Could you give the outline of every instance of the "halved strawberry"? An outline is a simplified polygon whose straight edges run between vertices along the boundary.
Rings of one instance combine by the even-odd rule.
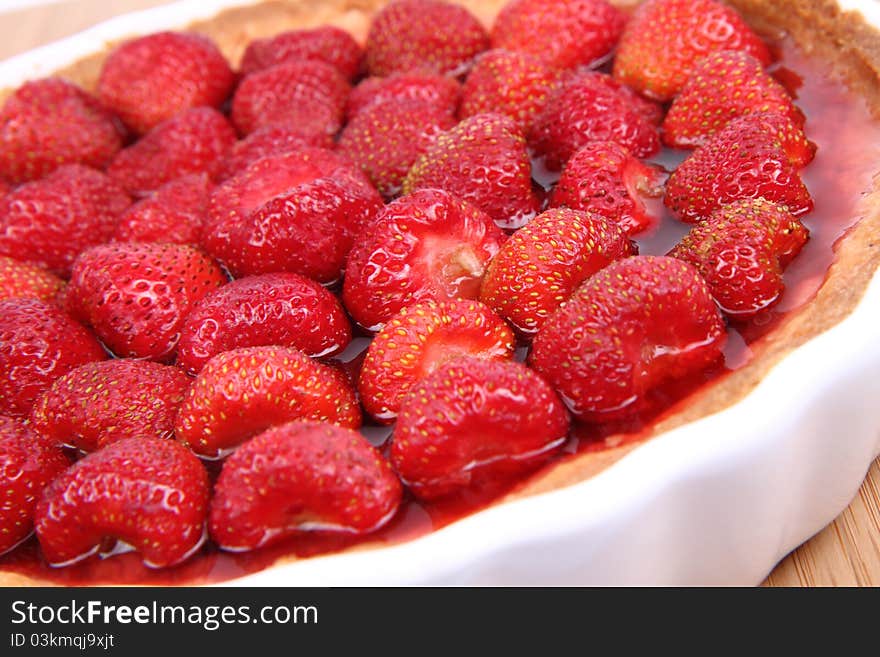
[[[386,524],[395,513],[401,501],[402,486],[385,458],[360,435],[351,429],[315,422],[292,422],[269,430],[252,438],[227,459],[218,478],[211,506],[209,526],[212,538],[223,549],[234,551],[253,550],[292,535],[318,531],[360,535],[371,532]]]
[[[131,40],[115,48],[104,62],[98,83],[98,95],[102,102],[112,110],[136,133],[142,134],[186,109],[202,106],[219,107],[229,95],[234,83],[234,75],[228,63],[214,43],[205,36],[189,33],[160,32]]]
[[[44,557],[54,567],[78,562],[95,554],[112,552],[120,540],[140,553],[146,566],[157,568],[172,566],[189,558],[204,542],[209,490],[208,474],[198,458],[177,441],[154,438],[126,438],[88,455],[73,465],[47,487],[36,508],[35,527]]]
[[[706,56],[718,51],[729,50],[743,51],[753,56],[764,66],[770,63],[770,55],[767,47],[734,9],[716,0],[649,0],[639,6],[626,27],[618,45],[614,66],[614,76],[648,97],[663,101],[671,100],[681,89],[695,68]]]
[[[548,65],[558,68],[571,68],[593,65],[606,59],[619,40],[626,22],[626,15],[620,10],[603,0],[510,0],[501,10],[495,20],[491,33],[492,47],[524,52],[539,58]]]
[[[218,354],[205,365],[189,390],[177,417],[175,434],[196,453],[207,458],[220,458],[252,437],[271,427],[299,419],[331,422],[345,427],[358,428],[361,423],[361,415],[355,395],[341,371],[313,360],[297,349],[287,347],[263,346],[237,349]]]
[[[146,361],[115,359],[80,366],[59,378],[37,399],[31,413],[32,426],[41,434],[60,444],[64,444],[86,452],[91,452],[123,439],[133,437],[150,437],[167,438],[173,435],[174,418],[191,381],[179,368]]]
[[[263,157],[282,154],[317,147],[331,150],[336,146],[331,136],[326,134],[305,134],[294,126],[282,125],[265,126],[256,130],[234,145],[226,154],[217,177],[221,181],[226,180],[242,172],[255,162]]]
[[[117,356],[167,361],[173,357],[184,319],[194,303],[227,280],[217,263],[197,249],[187,245],[123,242],[94,247],[82,253],[75,262],[66,297],[68,307],[74,316],[92,327],[107,347]]]
[[[551,207],[565,207],[597,214],[620,226],[628,235],[635,235],[657,225],[661,219],[660,212],[648,210],[647,200],[660,198],[663,194],[663,183],[667,176],[660,170],[633,157],[625,147],[613,142],[591,142],[575,153],[566,165],[551,198]]]
[[[349,33],[335,26],[326,25],[311,29],[305,29],[283,32],[268,38],[254,40],[249,43],[242,57],[240,68],[243,76],[284,63],[304,61],[319,61],[333,66],[344,76],[351,81],[357,78],[362,69],[363,50]]]
[[[242,347],[278,345],[294,347],[313,357],[329,356],[343,350],[351,340],[351,326],[339,302],[334,295],[316,282],[293,273],[276,273],[239,279],[211,292],[193,306],[182,327],[178,351],[177,364],[191,374],[198,373],[209,359],[219,353]]]
[[[171,181],[158,188],[155,192],[135,203],[119,216],[114,237],[117,241],[158,242],[185,244],[198,244],[202,227],[206,217],[208,199],[213,186],[206,174],[192,174]]]
[[[406,307],[389,320],[369,346],[359,377],[358,388],[364,409],[380,422],[390,423],[397,417],[405,397],[413,385],[448,360],[464,355],[493,359],[508,359],[513,356],[514,336],[509,327],[484,304],[469,299],[443,302],[426,301]]]
[[[437,136],[426,152],[416,160],[403,182],[403,194],[409,194],[420,189],[441,189],[470,202],[488,214],[502,228],[516,229],[528,222],[540,211],[541,203],[533,188],[531,176],[531,164],[522,132],[511,118],[500,114],[481,114],[466,119],[448,131]]]
[[[122,146],[122,133],[112,114],[92,96],[75,85],[59,78],[49,78],[25,83],[10,96],[0,111],[0,176],[17,183],[41,178],[64,164],[83,164],[99,168],[103,168]]]
[[[476,299],[487,264],[503,245],[504,235],[487,214],[470,204],[440,190],[421,190],[400,199],[385,207],[359,236],[348,258],[343,291],[344,304],[354,319],[369,330],[375,331],[403,308],[416,302],[430,299],[438,301],[461,298]]]
[[[4,256],[0,256],[0,301],[8,299],[21,298],[34,298],[48,302],[56,302],[65,285],[64,281],[44,268],[32,265]]]
[[[480,299],[501,316],[506,319],[523,335],[533,335],[552,312],[567,300],[578,286],[598,270],[616,260],[634,254],[635,247],[620,227],[596,215],[568,209],[556,209],[546,211],[512,236],[489,264],[480,293]]]
[[[467,9],[442,0],[395,0],[378,12],[371,23],[366,42],[366,67],[371,76],[385,76],[395,73],[417,72],[455,75],[464,74],[475,56],[489,47],[489,37],[484,27]]]
[[[669,254],[695,266],[705,279],[714,298],[723,312],[731,317],[748,318],[777,303],[784,290],[782,271],[799,252],[809,238],[809,231],[783,207],[762,198],[738,201],[719,208],[709,217],[693,228]]]
[[[348,98],[346,114],[350,122],[361,111],[374,104],[385,103],[389,101],[398,102],[417,101],[448,113],[451,117],[456,114],[460,100],[461,86],[455,79],[446,76],[430,74],[407,74],[398,73],[385,77],[373,77],[367,78],[353,88]]]

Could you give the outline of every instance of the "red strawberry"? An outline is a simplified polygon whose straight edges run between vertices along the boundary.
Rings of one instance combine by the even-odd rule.
[[[0,201],[11,191],[10,185],[4,181],[5,180],[0,179]]]
[[[254,40],[249,43],[243,55],[240,66],[242,75],[246,75],[284,63],[307,61],[319,61],[333,66],[346,78],[350,80],[357,78],[361,71],[363,52],[361,47],[349,33],[334,26],[322,26],[315,28],[283,32],[272,37]]]
[[[228,458],[217,481],[211,506],[209,525],[212,538],[223,549],[234,551],[253,550],[289,536],[316,531],[353,534],[369,533],[386,524],[395,513],[401,501],[402,488],[387,460],[360,435],[350,429],[313,422],[291,422],[256,435]]]
[[[538,58],[526,53],[502,50],[491,50],[478,58],[463,87],[460,116],[466,118],[479,114],[493,112],[504,114],[514,119],[522,130],[527,130],[543,107],[554,88],[559,84],[559,72],[545,64]]]
[[[239,279],[211,292],[195,305],[186,318],[178,347],[178,365],[191,374],[198,373],[209,359],[219,353],[242,347],[277,345],[295,347],[312,357],[321,357],[341,352],[351,341],[351,326],[337,298],[319,284],[293,273],[276,273]]]
[[[197,244],[207,211],[207,203],[213,185],[205,174],[192,174],[174,180],[165,184],[147,197],[131,205],[119,218],[114,238],[119,241],[158,242],[185,244]]]
[[[77,562],[97,553],[111,553],[118,539],[138,551],[147,566],[156,568],[172,566],[183,561],[195,553],[204,541],[209,491],[208,477],[204,466],[190,451],[175,441],[155,438],[130,438],[121,440],[87,456],[72,466],[47,487],[36,508],[35,527],[43,554],[52,566],[62,566]]]
[[[69,463],[59,446],[42,437],[22,422],[0,415],[0,487],[3,491],[3,500],[0,504],[0,555],[12,549],[30,535],[33,529],[33,516],[35,507],[45,486],[58,476],[68,467]]]
[[[794,106],[791,98],[783,86],[763,70],[762,63],[747,53],[739,51],[722,51],[705,57],[692,74],[672,104],[663,123],[664,141],[667,145],[680,148],[693,148],[704,144],[734,118],[750,113],[765,112],[780,114],[802,125],[804,118],[802,113]]]
[[[0,301],[8,299],[21,298],[34,298],[48,302],[53,302],[57,300],[65,285],[64,281],[43,268],[21,262],[9,257],[0,256]]]
[[[735,10],[716,0],[648,0],[637,9],[625,29],[618,46],[614,66],[614,77],[649,97],[662,101],[669,101],[679,92],[695,68],[707,55],[724,50],[743,51],[753,56],[766,66],[770,61],[770,54],[766,46]]]
[[[371,76],[387,76],[394,73],[416,72],[457,75],[465,72],[475,56],[489,47],[489,37],[484,27],[467,9],[441,0],[395,0],[379,11],[372,21],[366,41],[366,66]]]
[[[656,109],[640,101],[634,103],[630,92],[603,73],[588,72],[572,75],[553,93],[533,123],[529,136],[529,144],[538,156],[543,157],[547,168],[558,171],[576,152],[589,143],[597,141],[611,141],[624,146],[636,157],[648,157],[658,152],[660,145],[658,132],[651,120],[657,116]]]
[[[381,198],[365,176],[345,158],[321,149],[304,150],[260,159],[243,172],[219,186],[211,196],[208,222],[203,237],[203,247],[223,263],[237,276],[287,271],[301,274],[323,283],[331,283],[339,278],[355,235],[382,207]]]
[[[509,327],[484,304],[470,300],[458,300],[439,303],[427,301],[408,306],[391,318],[369,346],[360,375],[358,386],[364,409],[379,421],[391,423],[397,416],[405,397],[413,385],[448,360],[464,355],[493,359],[509,359],[513,356],[514,336]]]
[[[778,302],[784,290],[782,270],[800,251],[809,238],[809,231],[784,208],[762,198],[738,201],[718,209],[708,218],[693,228],[669,254],[695,266],[705,279],[713,296],[723,312],[730,316],[741,318],[750,317]]]
[[[74,316],[94,328],[96,334],[117,356],[161,360],[173,358],[184,319],[194,304],[212,290],[227,281],[218,265],[201,251],[186,245],[138,243],[127,242],[104,245],[87,250],[75,262],[66,297],[68,306]]]
[[[366,173],[384,197],[391,198],[399,193],[403,180],[416,159],[432,145],[437,135],[455,126],[456,120],[443,110],[418,102],[411,101],[373,105],[359,112],[344,129],[339,140],[339,152],[348,157]]]
[[[515,122],[509,117],[499,114],[481,114],[464,120],[450,130],[437,136],[433,143],[424,154],[417,159],[403,183],[403,193],[408,194],[420,189],[441,189],[472,203],[485,212],[502,228],[516,229],[525,224],[539,212],[541,203],[534,190],[531,175],[531,163],[526,147],[526,142]]]
[[[402,74],[398,73],[385,77],[369,77],[352,89],[347,102],[347,115],[349,120],[353,120],[358,113],[372,105],[391,101],[395,102],[418,101],[454,116],[458,108],[461,92],[461,85],[453,78],[440,75],[424,74]]]
[[[280,65],[250,74],[241,82],[233,98],[231,116],[233,124],[241,135],[247,135],[259,128],[276,124],[287,126],[295,129],[303,135],[334,135],[342,125],[346,101],[350,86],[346,79],[332,66],[319,61],[299,61]]]
[[[500,10],[492,29],[492,47],[527,53],[539,58],[548,65],[557,68],[574,68],[578,66],[595,64],[608,57],[621,35],[626,22],[626,14],[603,0],[511,0]]]
[[[219,458],[252,437],[273,426],[300,419],[331,422],[345,427],[358,428],[361,422],[361,415],[355,395],[341,371],[313,360],[297,349],[285,347],[263,346],[237,349],[218,354],[205,365],[191,387],[178,414],[175,431],[178,438],[188,445],[198,454],[208,458]]]
[[[186,111],[158,125],[138,141],[118,154],[108,168],[108,173],[132,195],[144,195],[175,179],[191,174],[206,174],[213,177],[219,173],[225,153],[235,144],[236,138],[234,131],[223,115],[211,108],[202,107]]]
[[[695,268],[671,257],[635,256],[616,262],[601,270],[582,285],[566,304],[550,317],[534,339],[529,362],[557,391],[574,414],[581,420],[600,422],[627,417],[643,409],[646,394],[659,384],[701,371],[719,359],[726,337],[724,323],[705,283]]]
[[[355,320],[368,329],[374,331],[405,307],[419,301],[477,298],[485,268],[504,242],[504,234],[485,213],[468,203],[440,190],[422,190],[400,199],[387,206],[358,238],[348,258],[343,291],[344,304]]]
[[[80,366],[56,380],[35,402],[31,415],[32,426],[41,434],[60,444],[65,444],[86,452],[91,452],[123,439],[131,437],[150,437],[167,438],[172,436],[176,413],[190,384],[190,380],[179,368],[146,361],[115,359]]]
[[[41,180],[22,185],[0,199],[0,254],[38,265],[63,276],[68,275],[74,258],[85,248],[106,242],[112,238],[118,216],[132,201],[115,182],[103,173],[81,165],[65,165]]]
[[[561,448],[567,437],[569,421],[565,408],[555,393],[541,377],[520,363],[461,357],[445,363],[414,385],[406,398],[393,434],[390,453],[392,463],[403,481],[418,497],[431,499],[447,495],[475,485],[486,479],[497,480],[535,468]]]
[[[20,417],[28,416],[36,397],[56,379],[82,364],[105,359],[107,354],[92,334],[55,305],[34,299],[13,299],[0,302],[0,413]]]
[[[22,182],[41,178],[64,164],[80,163],[102,169],[122,146],[122,134],[111,113],[94,98],[76,86],[57,77],[24,83],[6,102],[0,112],[0,176],[14,182]]]
[[[245,170],[249,166],[263,157],[271,155],[280,155],[313,147],[318,147],[331,150],[335,147],[334,141],[330,135],[322,134],[304,135],[293,126],[281,125],[270,125],[253,131],[244,139],[236,143],[227,153],[218,176],[218,180],[225,180]]]
[[[116,48],[105,61],[98,84],[98,94],[101,100],[121,118],[134,132],[142,134],[187,109],[202,106],[219,107],[228,96],[234,84],[234,75],[228,63],[214,43],[204,36],[188,33],[161,32],[134,39]]]
[[[776,142],[785,152],[792,165],[799,169],[810,163],[814,158],[817,148],[815,144],[808,140],[800,125],[788,117],[777,113],[757,112],[732,119],[722,130],[717,133],[719,140],[734,140],[746,133],[762,134],[765,138]]]
[[[565,207],[595,213],[618,225],[629,235],[635,235],[657,225],[661,218],[658,212],[649,210],[646,206],[647,200],[661,197],[666,176],[661,170],[641,162],[630,154],[625,147],[614,142],[591,142],[575,153],[566,165],[551,198],[551,207]]]
[[[480,293],[480,299],[525,335],[533,335],[553,311],[567,300],[579,285],[597,271],[615,260],[632,255],[635,249],[622,229],[596,215],[567,209],[556,209],[543,213],[513,235],[489,264]]]

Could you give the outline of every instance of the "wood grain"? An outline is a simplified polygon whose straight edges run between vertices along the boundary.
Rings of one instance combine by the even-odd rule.
[[[830,525],[783,560],[764,582],[765,586],[880,586],[880,459],[872,465],[865,483],[849,507]],[[119,0],[109,3],[104,0],[72,0],[65,2],[18,10],[0,15],[0,59],[75,33],[89,26],[118,14],[166,4],[163,0]]]

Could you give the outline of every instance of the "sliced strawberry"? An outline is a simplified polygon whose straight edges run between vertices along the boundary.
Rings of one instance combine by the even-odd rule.
[[[448,360],[464,355],[493,359],[508,359],[513,356],[514,336],[509,327],[483,303],[469,300],[458,300],[441,302],[427,301],[408,306],[391,318],[369,346],[360,375],[358,387],[364,409],[379,421],[390,423],[398,416],[404,398],[413,385]]]
[[[394,515],[401,501],[402,486],[385,458],[360,435],[351,429],[313,422],[292,422],[269,430],[251,439],[227,459],[219,476],[211,506],[209,526],[212,538],[223,549],[234,551],[252,550],[291,536],[315,531],[354,534],[369,533],[386,524]]]
[[[489,264],[480,293],[480,299],[501,316],[506,319],[523,335],[533,335],[552,312],[567,300],[579,285],[597,271],[616,260],[634,254],[634,246],[620,227],[596,215],[568,209],[547,210],[512,236]]]
[[[613,142],[591,142],[576,152],[566,165],[551,198],[551,207],[566,207],[598,214],[618,225],[629,235],[635,235],[657,225],[661,219],[660,212],[648,210],[648,200],[661,197],[666,176],[660,169],[646,164],[631,155],[626,148]]]
[[[120,152],[108,166],[108,174],[133,195],[145,195],[173,180],[191,174],[206,174],[212,178],[219,173],[223,158],[236,141],[235,133],[230,124],[220,112],[211,108],[202,107],[185,111],[158,125],[138,141]]]
[[[252,437],[271,427],[299,419],[331,422],[345,427],[359,428],[362,416],[355,395],[341,371],[313,360],[297,349],[285,347],[262,346],[237,349],[218,354],[205,365],[191,387],[178,415],[175,432],[178,438],[191,447],[197,454],[209,458],[221,457]]]
[[[83,164],[99,168],[103,168],[122,146],[122,133],[112,114],[93,97],[78,87],[58,77],[26,82],[5,103],[0,111],[0,176],[17,183],[41,178],[65,164]]]
[[[395,102],[418,101],[454,116],[458,108],[461,92],[461,85],[453,78],[440,75],[424,74],[402,74],[398,73],[385,77],[369,77],[352,89],[347,102],[347,115],[349,120],[353,120],[358,113],[372,105],[391,101]]]
[[[622,34],[627,15],[604,0],[513,0],[504,5],[494,22],[491,35],[493,47],[524,52],[539,58],[550,66],[563,69],[595,64],[607,58]]]
[[[28,415],[36,397],[56,379],[82,364],[107,358],[107,354],[92,334],[55,305],[34,299],[13,299],[0,302],[0,414],[24,417]]]
[[[244,139],[236,143],[227,153],[217,178],[222,181],[232,177],[242,172],[255,162],[263,157],[297,151],[313,147],[318,147],[331,150],[335,147],[332,137],[326,134],[304,134],[295,127],[284,125],[270,125],[253,131]]]
[[[353,80],[361,73],[363,54],[362,48],[348,32],[334,26],[321,26],[321,27],[284,32],[268,38],[254,40],[249,43],[243,55],[240,67],[243,76],[284,63],[307,61],[318,61],[334,66],[346,79]]]
[[[83,249],[109,241],[113,235],[118,215],[130,205],[131,199],[111,178],[100,172],[82,165],[65,165],[43,179],[21,185],[0,199],[0,254],[36,264],[62,276],[67,276],[74,259]]]
[[[529,144],[538,156],[543,157],[547,168],[558,171],[576,152],[589,143],[597,141],[610,141],[624,146],[636,157],[648,157],[658,152],[660,145],[658,132],[651,120],[657,116],[656,109],[645,105],[645,100],[633,103],[632,94],[605,74],[594,72],[573,74],[553,93],[533,123],[529,136]]]
[[[313,357],[328,356],[342,351],[351,341],[351,326],[339,302],[334,295],[316,282],[293,273],[276,273],[239,279],[211,292],[197,303],[189,313],[181,330],[177,364],[191,374],[198,373],[209,359],[222,352],[242,347],[280,345],[294,347]]]
[[[477,297],[486,266],[504,243],[504,235],[487,214],[470,204],[440,190],[422,190],[400,199],[387,206],[358,238],[348,258],[343,291],[344,303],[354,319],[369,330],[375,331],[407,305],[426,300],[473,299]]]
[[[762,134],[765,138],[776,142],[785,152],[792,165],[799,169],[807,165],[814,159],[817,149],[816,144],[808,140],[803,130],[799,124],[788,117],[777,113],[757,112],[733,119],[721,130],[717,134],[720,141],[737,139],[746,134]]]
[[[783,207],[761,198],[734,202],[718,209],[708,218],[693,228],[669,254],[695,266],[705,279],[714,298],[724,313],[735,318],[748,318],[777,303],[784,290],[782,270],[800,251],[809,238],[809,231]]]
[[[249,74],[241,83],[234,94],[231,115],[232,121],[239,133],[243,136],[268,125],[284,125],[295,129],[305,136],[318,135],[334,135],[341,127],[350,86],[346,79],[332,66],[319,61],[301,61],[283,64]]]
[[[649,0],[638,7],[625,29],[618,46],[614,66],[614,77],[649,97],[661,101],[671,100],[681,89],[695,68],[707,55],[724,50],[742,51],[754,56],[763,66],[770,63],[770,55],[766,46],[735,10],[716,0]]]
[[[35,402],[31,415],[32,426],[41,434],[60,444],[65,444],[86,452],[94,451],[125,438],[134,437],[152,437],[167,438],[172,435],[176,413],[190,384],[190,380],[179,368],[146,361],[115,359],[80,366],[56,380]]]
[[[466,72],[474,57],[489,47],[489,37],[484,27],[467,9],[442,0],[394,0],[378,12],[371,23],[366,44],[366,66],[370,75],[385,76],[395,73],[409,73],[414,72],[458,75]]]
[[[539,212],[541,203],[534,190],[531,175],[531,164],[523,135],[512,118],[499,114],[481,114],[466,119],[448,131],[437,136],[426,152],[418,158],[404,180],[403,193],[408,194],[420,189],[441,189],[470,202],[485,212],[502,228],[515,229],[525,224]]]
[[[209,491],[207,472],[197,457],[176,441],[153,438],[127,438],[114,443],[78,461],[48,486],[37,506],[35,516],[36,533],[45,558],[52,566],[62,566],[80,561],[99,552],[110,553],[120,540],[140,553],[146,566],[157,568],[171,566],[183,561],[195,553],[204,541]]]
[[[118,356],[167,361],[173,357],[184,319],[194,304],[212,290],[226,282],[226,278],[218,264],[198,249],[185,245],[124,242],[95,247],[82,253],[75,263],[66,297],[67,305],[74,316],[93,328],[104,344]]]
[[[600,422],[624,418],[642,410],[646,394],[659,384],[701,371],[718,360],[726,339],[725,326],[706,284],[694,267],[673,258],[650,256],[634,256],[611,264],[586,281],[563,307],[550,317],[535,337],[529,358],[531,364],[555,388],[571,411],[581,420]]]
[[[234,75],[228,63],[214,43],[205,36],[188,33],[160,32],[131,40],[116,48],[105,60],[98,84],[98,94],[101,101],[118,115],[134,133],[143,134],[186,109],[202,106],[220,107],[231,91],[234,83]]]
[[[568,415],[557,395],[541,377],[520,363],[461,357],[445,363],[412,387],[404,402],[393,434],[390,453],[392,464],[408,488],[420,498],[432,499],[460,491],[488,478],[496,480],[522,474],[543,463],[561,448],[566,439],[569,425]]]
[[[185,244],[198,244],[202,227],[206,217],[208,199],[213,186],[205,174],[192,174],[174,180],[165,184],[147,197],[131,205],[119,218],[114,238],[119,241],[158,242]]]
[[[48,302],[56,302],[65,285],[64,281],[47,270],[43,268],[21,262],[12,258],[0,256],[0,301],[8,299],[21,298],[34,298]]]

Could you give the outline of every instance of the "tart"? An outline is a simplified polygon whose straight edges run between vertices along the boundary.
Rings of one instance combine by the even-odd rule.
[[[790,287],[772,312],[759,314],[760,321],[746,322],[734,333],[748,346],[727,352],[728,371],[705,382],[688,380],[683,389],[669,391],[673,401],[658,413],[628,415],[624,420],[603,413],[608,409],[587,409],[569,402],[569,411],[587,422],[565,448],[571,452],[523,478],[514,486],[493,490],[477,503],[457,499],[429,507],[432,518],[426,523],[423,506],[410,504],[392,526],[355,542],[332,532],[333,527],[316,527],[330,533],[298,546],[257,550],[250,558],[236,560],[211,554],[164,571],[124,570],[121,576],[97,561],[51,571],[32,562],[36,544],[17,548],[0,561],[7,583],[18,584],[54,581],[83,583],[117,581],[199,582],[234,576],[250,570],[326,552],[392,551],[386,544],[399,542],[425,530],[426,525],[440,526],[484,505],[515,510],[515,501],[566,488],[590,480],[634,451],[642,452],[653,437],[693,423],[733,406],[748,396],[787,355],[843,321],[858,307],[880,262],[875,244],[880,225],[875,174],[880,170],[880,156],[865,152],[857,140],[839,140],[831,152],[822,148],[840,134],[880,135],[875,119],[880,113],[880,86],[877,79],[880,68],[880,36],[856,14],[842,13],[836,3],[805,0],[783,10],[773,3],[756,0],[739,0],[729,3],[739,11],[751,27],[776,49],[778,58],[776,79],[790,90],[799,90],[798,101],[808,113],[806,134],[819,144],[818,159],[812,166],[817,175],[803,174],[817,204],[810,247],[819,254],[802,256],[803,266],[786,281]],[[280,32],[328,24],[343,28],[363,44],[372,19],[385,3],[328,0],[318,3],[267,2],[225,10],[213,18],[193,23],[189,29],[211,37],[229,62],[240,62],[252,40],[272,36]],[[540,196],[524,198],[528,210],[523,216],[489,205],[481,215],[502,229],[527,231],[530,223],[542,220]],[[338,391],[339,377],[332,372],[309,373],[337,402],[331,411],[316,403],[315,418],[323,419],[331,416],[337,424],[355,426],[350,405]],[[85,58],[57,73],[87,90],[96,90],[109,50]],[[167,354],[168,344],[140,344],[136,338],[98,333],[98,337],[117,355],[163,359]],[[349,259],[342,299],[349,313],[365,328],[377,330],[407,308],[354,310],[358,305],[347,300],[353,270]],[[231,445],[203,438],[218,434],[179,420],[174,430],[197,454],[215,458]],[[405,455],[395,459],[392,446],[392,459],[398,474],[408,473],[403,482],[423,500],[445,495],[447,482],[427,481],[408,465]],[[402,179],[379,187],[386,196],[394,195],[396,182],[406,196],[428,195],[418,188],[437,186],[436,172],[415,167]],[[516,120],[475,120],[467,117],[453,129],[438,118],[438,132],[496,130],[500,142],[516,131]],[[173,250],[173,261],[187,263],[186,275],[197,270],[200,284],[208,288],[222,284],[221,275],[180,245]],[[70,288],[85,299],[89,297],[88,264],[63,259],[49,267],[62,277],[71,277]],[[238,259],[218,246],[219,258],[237,276],[266,276],[275,270],[254,268],[254,260]],[[390,419],[399,413],[398,426],[409,426],[415,421],[405,406],[398,408],[383,402],[370,409],[362,386],[361,401],[378,420]],[[542,376],[553,383],[555,362],[541,365],[538,347],[556,325],[563,325],[560,319],[552,327],[536,329],[532,365]],[[139,174],[133,179],[122,173],[118,178],[129,193],[140,193],[145,184],[150,191],[165,184],[161,169],[152,180]],[[490,25],[504,3],[488,1],[463,3],[483,24]],[[323,262],[329,266],[301,272],[305,278],[332,286],[343,266]],[[375,213],[382,199],[355,193],[350,203],[351,212]],[[504,247],[504,236],[494,237],[490,227],[480,245],[491,260]],[[252,115],[237,121],[234,101],[231,116],[241,136],[260,129]],[[388,507],[377,503],[370,516],[375,522],[357,526],[370,531],[387,521]],[[475,378],[466,365],[452,361],[446,366],[456,380]],[[301,364],[294,355],[283,362],[290,367],[293,381],[312,365],[312,360]],[[670,237],[661,232],[642,242],[642,248],[654,253]],[[113,248],[96,245],[93,258],[111,263],[118,255]],[[393,478],[388,478],[383,470],[379,486],[386,496],[400,495]],[[490,349],[512,349],[512,342],[499,328]],[[530,339],[530,323],[508,318],[522,338]],[[339,177],[346,168],[330,158],[319,165]],[[229,138],[221,128],[211,128],[211,144],[227,144]],[[80,318],[98,328],[101,319],[83,307]],[[606,289],[623,267],[613,264],[600,271],[611,271],[603,285]],[[828,106],[846,107],[846,114],[834,124]],[[739,321],[731,304],[725,305],[715,293],[715,299],[733,321]],[[550,411],[535,426],[551,426],[559,419]],[[248,351],[247,358],[277,359],[279,354],[262,351],[258,355]],[[119,555],[105,563],[130,564],[135,555]],[[656,100],[667,101],[666,90],[640,89],[649,96],[656,91]],[[331,525],[349,528],[356,526],[339,514]],[[128,120],[130,132],[149,132],[149,127]],[[700,326],[714,336],[717,328],[708,317]],[[430,197],[430,202],[454,205],[459,199]],[[126,449],[132,449],[131,440],[123,440],[115,450],[124,456]],[[432,300],[424,308],[416,305],[419,315],[435,312]],[[558,357],[558,341],[552,341],[545,351]],[[528,386],[529,394],[543,394],[540,382]],[[181,457],[176,465],[190,473],[192,464]],[[219,355],[234,360],[240,356],[234,348]],[[444,307],[439,316],[455,315],[459,308]],[[237,463],[247,459],[243,447],[234,455]],[[165,249],[157,256],[152,248],[149,257],[172,258]],[[314,355],[325,356],[327,344],[316,347]],[[457,524],[473,527],[480,515]],[[342,443],[345,437],[336,433],[326,439]],[[244,549],[242,544],[229,540],[228,549]],[[467,215],[472,209],[455,206],[453,211]],[[331,301],[323,300],[325,312],[332,316]],[[153,565],[163,565],[162,555],[154,555]],[[686,287],[695,291],[701,284],[696,279]],[[440,73],[459,73],[452,64]],[[596,300],[584,293],[583,303],[588,305]],[[199,117],[198,126],[216,119]],[[358,179],[349,181],[351,185],[370,185]],[[535,445],[528,453],[542,452],[544,447]],[[321,149],[322,145],[313,143],[301,148]],[[820,174],[834,171],[830,180],[824,180]],[[573,153],[567,153],[560,164],[571,161]],[[321,289],[310,288],[310,293],[320,297]],[[569,309],[575,309],[579,298],[567,304]],[[283,166],[295,166],[287,155]],[[198,300],[185,299],[179,303],[196,304]],[[331,123],[327,131],[336,132],[339,128]],[[796,215],[796,203],[786,205]],[[117,456],[111,453],[104,460],[110,462]],[[552,435],[542,445],[553,445]],[[222,71],[211,74],[221,77],[229,73]],[[743,213],[758,211],[750,205]],[[234,480],[231,474],[217,481]],[[54,563],[64,562],[66,557],[59,556]],[[224,498],[223,505],[236,505]],[[467,226],[477,221],[469,216]],[[421,393],[428,396],[422,381]],[[497,377],[515,376],[505,372]],[[706,209],[701,216],[713,213]],[[9,97],[11,89],[1,96]]]

